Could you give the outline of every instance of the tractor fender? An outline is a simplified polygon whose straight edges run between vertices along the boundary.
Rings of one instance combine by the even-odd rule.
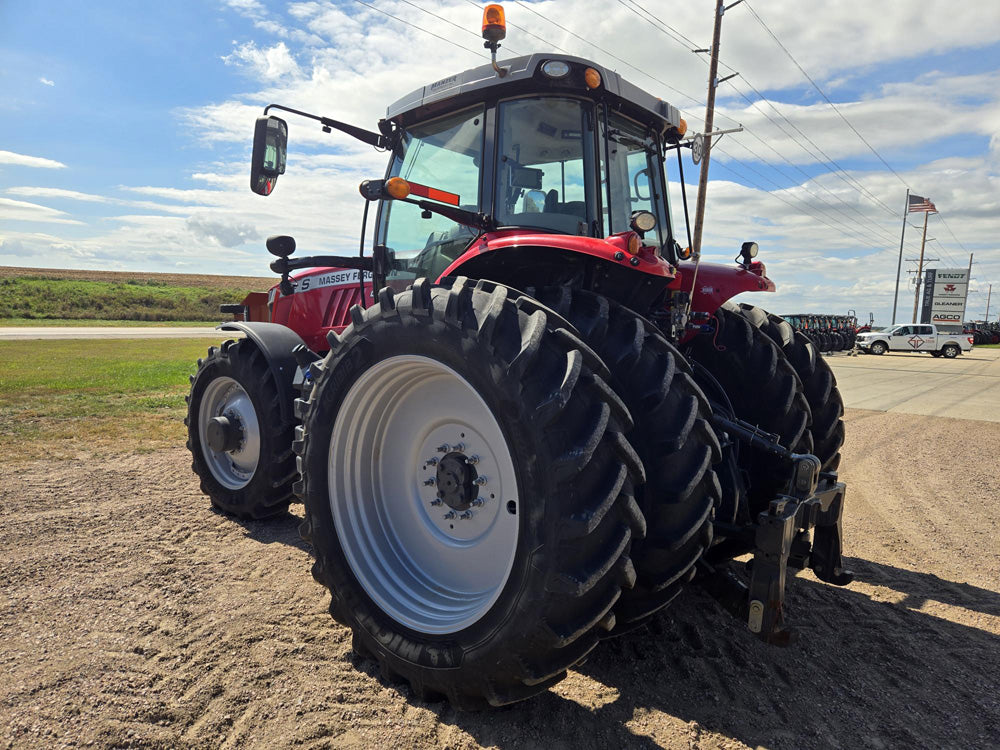
[[[452,262],[440,276],[458,276],[460,267],[482,254],[504,250],[523,248],[549,248],[586,256],[620,266],[624,270],[631,270],[668,280],[674,278],[675,268],[657,254],[653,246],[642,246],[634,257],[627,252],[627,232],[605,238],[526,231],[515,229],[485,233],[472,242],[461,255]]]
[[[257,347],[264,356],[276,384],[280,397],[280,410],[283,421],[293,421],[293,403],[298,394],[294,387],[296,373],[299,366],[292,351],[299,345],[305,346],[303,339],[293,330],[283,325],[264,322],[226,322],[217,327],[224,331],[238,331],[244,333]]]
[[[774,282],[765,275],[765,270],[762,264],[756,264],[749,269],[710,263],[699,263],[695,277],[695,263],[682,261],[679,265],[679,274],[669,288],[680,291],[692,292],[692,310],[712,314],[728,300],[742,292],[775,292],[776,288]],[[695,282],[692,290],[692,278]]]

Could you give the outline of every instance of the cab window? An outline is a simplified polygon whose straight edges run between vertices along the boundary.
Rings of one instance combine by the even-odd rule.
[[[532,227],[574,235],[591,235],[589,220],[594,189],[587,177],[593,174],[593,106],[577,100],[547,97],[514,100],[501,103],[498,108],[499,138],[494,216],[500,226]]]
[[[458,195],[459,207],[474,212],[480,212],[481,197],[480,171],[482,166],[484,111],[481,106],[454,115],[410,128],[405,132],[397,149],[391,171],[391,176],[400,176],[408,181]],[[468,246],[477,234],[476,230],[436,214],[426,214],[416,205],[395,201],[385,201],[382,210],[380,240],[390,251],[394,263],[389,275],[390,280],[411,280],[421,276],[436,279]]]
[[[607,140],[608,170],[608,206],[603,217],[605,234],[617,233],[630,230],[631,214],[636,211],[649,211],[657,217],[657,225],[645,238],[646,244],[662,245],[667,236],[667,221],[661,184],[661,174],[655,141],[642,126],[615,113],[610,113],[605,131]]]

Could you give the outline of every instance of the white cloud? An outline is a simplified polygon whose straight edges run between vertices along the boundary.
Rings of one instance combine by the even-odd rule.
[[[20,221],[56,224],[72,224],[81,225],[83,222],[69,218],[65,212],[48,207],[33,203],[4,198],[0,198],[0,213],[6,222]]]
[[[61,162],[47,158],[30,156],[16,153],[8,151],[0,150],[0,164],[6,164],[39,168],[59,169],[66,168],[65,164]]]
[[[237,46],[231,54],[221,58],[228,65],[233,65],[247,68],[253,73],[265,81],[275,81],[288,77],[297,77],[301,75],[300,68],[283,41],[270,47],[260,48],[255,42],[251,41]]]
[[[54,87],[55,85],[54,81],[51,80],[44,77],[40,77],[39,82],[47,86]]]

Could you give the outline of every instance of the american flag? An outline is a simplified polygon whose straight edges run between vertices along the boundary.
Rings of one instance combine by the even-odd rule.
[[[911,194],[909,198],[908,212],[926,212],[937,213],[937,210],[934,204],[927,198]]]

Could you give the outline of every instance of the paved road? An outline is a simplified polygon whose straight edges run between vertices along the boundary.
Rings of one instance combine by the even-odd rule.
[[[826,357],[834,371],[847,406],[871,410],[1000,422],[1000,349],[976,349],[953,360],[912,353],[888,353],[882,356],[862,355],[855,357],[839,354]]]
[[[150,327],[106,327],[102,326],[88,327],[15,327],[0,327],[0,340],[111,339],[156,338],[221,338],[239,335],[235,333],[218,331],[213,327],[200,326],[196,327],[172,327],[168,326]]]

